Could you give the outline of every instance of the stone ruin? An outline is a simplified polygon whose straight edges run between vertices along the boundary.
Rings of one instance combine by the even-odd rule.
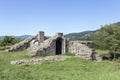
[[[92,59],[94,58],[94,54],[93,43],[90,41],[70,41],[66,38],[64,37],[63,33],[56,33],[56,35],[47,39],[45,39],[44,32],[40,31],[37,35],[26,39],[12,46],[7,50],[10,52],[12,52],[19,51],[27,49],[29,51],[28,55],[32,57],[35,56],[40,56],[44,54],[47,54],[52,53],[57,55],[67,53],[65,52],[70,52],[75,54],[75,56],[88,59]]]

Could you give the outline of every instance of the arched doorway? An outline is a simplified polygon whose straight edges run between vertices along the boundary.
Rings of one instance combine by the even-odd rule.
[[[57,38],[56,43],[56,55],[62,54],[62,38]]]

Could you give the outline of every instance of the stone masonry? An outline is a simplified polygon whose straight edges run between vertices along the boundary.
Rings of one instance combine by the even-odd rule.
[[[20,51],[26,49],[29,51],[29,56],[40,56],[44,54],[47,54],[52,53],[57,55],[66,53],[67,52],[75,53],[76,56],[84,58],[90,59],[94,58],[92,56],[94,55],[93,44],[92,42],[88,41],[70,41],[63,36],[63,33],[56,33],[56,35],[45,40],[44,37],[44,32],[42,31],[38,33],[37,36],[34,36],[26,39],[22,41],[21,42],[14,45],[10,47],[11,48],[7,51]]]
[[[92,42],[88,41],[70,41],[69,44],[69,52],[75,53],[75,55],[83,58],[91,59],[93,54],[93,46]]]

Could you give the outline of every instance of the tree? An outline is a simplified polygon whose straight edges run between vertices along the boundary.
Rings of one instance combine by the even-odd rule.
[[[113,24],[110,25],[106,25],[101,27],[102,28],[98,30],[95,34],[94,38],[95,40],[94,41],[97,46],[97,48],[104,49],[108,49],[110,52],[111,53],[115,54],[114,55],[114,60],[116,56],[115,57],[116,53],[118,53],[120,49],[119,45],[120,47],[120,26]]]
[[[0,47],[1,45],[1,39],[0,41]]]
[[[9,46],[19,42],[20,40],[15,38],[11,36],[5,36],[3,40],[1,42],[1,46]]]
[[[107,46],[108,44],[108,48],[110,51],[110,53],[114,53],[114,61],[115,59],[115,54],[119,52],[120,48],[120,27],[116,25],[111,25],[107,28],[109,29],[106,29],[109,35],[109,37],[108,35],[105,39]]]
[[[93,40],[95,47],[95,48],[103,50],[107,49],[107,47],[105,43],[105,40],[104,40],[108,35],[105,30],[105,27],[104,26],[100,26],[102,27],[94,33]],[[107,26],[107,25],[106,24],[106,26]]]

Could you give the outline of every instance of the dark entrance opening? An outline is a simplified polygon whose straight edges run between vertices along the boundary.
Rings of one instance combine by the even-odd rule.
[[[62,38],[57,38],[56,43],[56,55],[62,54]]]

